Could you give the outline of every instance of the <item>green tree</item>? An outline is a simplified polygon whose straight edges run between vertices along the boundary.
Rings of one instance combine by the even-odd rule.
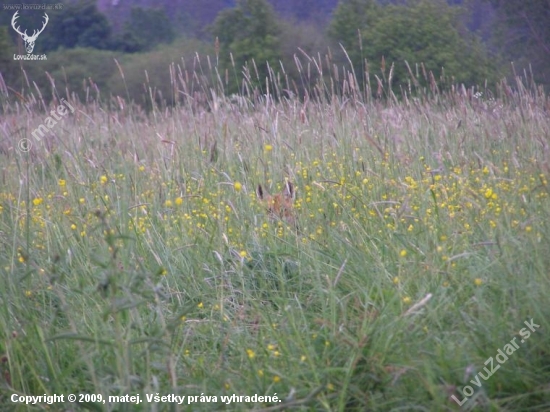
[[[341,4],[336,13],[329,32],[335,40],[340,40],[337,36],[341,36],[343,44],[359,48],[354,38],[358,38],[357,29],[361,32],[362,53],[370,63],[369,72],[389,81],[389,68],[394,64],[391,79],[394,86],[405,86],[408,81],[426,83],[430,70],[438,79],[443,69],[448,79],[469,85],[482,84],[485,80],[494,81],[496,77],[496,71],[478,39],[461,24],[460,9],[450,6],[444,0],[412,0],[400,5],[375,6],[371,4],[363,10],[364,16],[357,16],[361,11],[360,7],[352,6],[360,3],[371,3],[366,0],[349,0]],[[363,69],[362,62],[357,62],[358,52],[347,50],[357,70]],[[412,80],[405,61],[411,66],[415,80]],[[425,69],[415,71],[415,64],[423,64]],[[352,39],[352,28],[356,29]],[[360,23],[360,27],[352,27]],[[381,63],[383,57],[385,64]]]
[[[55,50],[62,47],[68,49],[78,47],[89,47],[99,49],[106,49],[110,47],[111,43],[111,27],[107,19],[97,8],[96,3],[92,0],[82,0],[78,2],[65,4],[62,13],[58,12],[55,13],[55,19],[52,18],[47,31],[45,31],[44,46],[47,50]]]
[[[381,13],[382,7],[377,4],[376,0],[343,0],[334,11],[332,20],[328,30],[329,37],[343,46],[353,62],[359,65],[363,57],[362,53],[362,43],[360,40],[360,32],[374,26]]]
[[[493,43],[500,52],[505,55],[508,61],[515,61],[516,70],[520,72],[524,69],[532,70],[535,81],[550,87],[550,73],[548,69],[550,65],[550,0],[534,0],[530,1],[518,0],[487,0],[495,7],[497,16],[494,26]]]
[[[129,19],[126,23],[123,31],[121,35],[115,42],[114,48],[128,52],[133,52],[150,50],[161,43],[171,43],[175,37],[175,33],[172,24],[162,9],[146,9],[139,7],[134,7],[131,11]]]
[[[265,84],[265,80],[269,75],[267,67],[268,63],[272,68],[279,60],[281,55],[279,38],[280,28],[275,12],[269,3],[265,0],[238,0],[235,8],[220,12],[211,29],[213,35],[219,39],[220,47],[220,62],[223,69],[230,69],[234,61],[237,74],[245,67],[249,68],[251,75],[251,79],[256,85],[261,87]],[[251,61],[254,60],[258,73],[257,77]],[[231,61],[230,53],[234,57]]]

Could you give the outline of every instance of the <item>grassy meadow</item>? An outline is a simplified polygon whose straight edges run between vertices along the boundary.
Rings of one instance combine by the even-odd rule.
[[[397,97],[389,92],[381,100],[359,90],[351,75],[325,79],[302,100],[294,97],[273,77],[270,92],[224,97],[217,87],[207,88],[200,72],[174,81],[178,103],[171,107],[155,103],[153,87],[148,88],[151,106],[147,112],[120,98],[105,102],[91,97],[86,103],[52,85],[31,89],[18,100],[4,99],[0,156],[0,410],[185,411],[250,410],[263,411],[550,411],[550,99],[524,79],[511,86],[502,83],[495,93],[457,87],[442,93],[436,86]],[[282,192],[286,179],[294,184],[296,226],[270,216],[255,194],[258,183],[271,194]],[[22,395],[95,394],[84,402],[28,405],[12,401]],[[31,134],[58,104],[62,96],[75,110],[62,116],[40,142]],[[185,395],[184,403],[147,401],[146,395]],[[108,396],[140,395],[142,404],[110,401]],[[265,402],[227,401],[232,396],[270,396]],[[42,97],[47,91],[55,97],[55,104]],[[378,78],[378,92],[386,84]]]

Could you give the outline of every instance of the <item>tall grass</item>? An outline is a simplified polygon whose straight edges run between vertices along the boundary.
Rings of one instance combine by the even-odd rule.
[[[89,402],[79,407],[100,411],[151,410],[424,410],[437,411],[461,409],[453,399],[464,400],[462,388],[469,385],[474,393],[463,403],[462,410],[541,411],[550,409],[548,352],[550,243],[549,160],[550,103],[543,91],[519,76],[513,86],[503,82],[495,89],[440,88],[433,75],[411,68],[411,86],[395,94],[390,89],[391,71],[385,79],[357,73],[330,65],[330,57],[297,56],[303,88],[285,77],[284,67],[271,70],[271,79],[254,79],[254,65],[241,77],[218,72],[213,60],[197,57],[191,72],[176,63],[171,68],[173,106],[165,103],[152,84],[144,83],[151,105],[147,113],[120,96],[107,103],[92,99],[84,104],[52,83],[50,99],[38,87],[14,102],[5,86],[2,126],[0,188],[0,299],[1,405],[4,410],[78,409],[78,405],[13,404],[12,395],[101,394],[107,402]],[[259,182],[272,193],[280,192],[286,178],[295,183],[298,228],[272,220],[253,191]],[[77,111],[62,118],[39,142],[30,135],[62,96],[67,98]],[[515,337],[520,346],[494,374],[478,386],[472,383],[493,356]],[[221,395],[277,395],[282,402],[222,404]],[[199,396],[192,404],[147,403],[145,394]],[[143,404],[109,403],[108,395],[140,394]],[[521,343],[519,332],[531,318],[540,327]],[[241,94],[225,97],[229,81],[239,82]],[[17,142],[28,138],[33,148],[22,153]],[[217,396],[217,402],[200,402],[200,395]],[[414,79],[425,75],[426,89]]]

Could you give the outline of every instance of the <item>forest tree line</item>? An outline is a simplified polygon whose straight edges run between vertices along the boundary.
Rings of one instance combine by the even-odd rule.
[[[451,84],[491,86],[503,78],[525,73],[537,83],[548,88],[550,82],[550,0],[465,0],[461,1],[427,0],[380,1],[372,0],[332,0],[295,2],[259,0],[215,1],[198,2],[192,11],[201,18],[194,18],[185,7],[173,8],[178,2],[170,2],[163,8],[128,7],[124,10],[110,9],[104,1],[81,0],[65,3],[63,10],[48,10],[50,23],[37,41],[36,53],[47,53],[47,61],[14,61],[13,53],[24,53],[21,39],[11,27],[12,12],[3,10],[0,16],[0,69],[4,82],[15,91],[29,89],[29,78],[43,88],[54,80],[57,88],[78,93],[82,99],[90,88],[106,96],[116,94],[140,101],[146,93],[145,81],[166,98],[171,92],[169,69],[171,63],[197,70],[197,56],[210,57],[207,64],[215,66],[219,81],[225,84],[224,92],[231,93],[243,92],[241,78],[250,74],[250,83],[265,90],[265,79],[282,72],[298,91],[306,89],[322,75],[323,69],[316,67],[316,76],[302,74],[305,66],[331,60],[327,66],[346,67],[361,81],[369,81],[369,76],[383,80],[392,87],[402,88],[413,82],[429,82],[430,75],[444,87]],[[18,23],[30,30],[41,25],[42,13],[21,13]],[[120,66],[124,71],[124,82],[121,82]]]

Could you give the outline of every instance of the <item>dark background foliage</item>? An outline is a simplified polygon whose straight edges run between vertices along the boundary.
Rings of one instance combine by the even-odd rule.
[[[115,57],[131,73],[125,93],[135,99],[144,92],[145,70],[150,69],[159,89],[170,90],[168,68],[171,63],[191,62],[198,55],[215,55],[214,63],[227,93],[242,91],[243,79],[250,86],[265,88],[265,80],[283,69],[288,82],[298,84],[297,89],[307,88],[316,76],[310,76],[306,81],[296,59],[312,60],[309,56],[330,56],[330,64],[353,69],[360,82],[371,81],[370,75],[382,79],[396,89],[427,83],[430,71],[441,85],[464,84],[468,87],[476,85],[493,85],[503,77],[526,73],[536,82],[548,88],[550,83],[550,0],[447,0],[340,0],[236,0],[115,1],[109,0],[64,1],[63,10],[47,10],[50,22],[37,41],[34,54],[47,53],[48,62],[16,62],[12,57],[14,51],[24,55],[23,42],[11,27],[12,10],[2,9],[0,13],[0,71],[7,85],[19,91],[29,86],[26,78],[31,77],[42,88],[54,79],[83,96],[88,84],[96,84],[104,95],[120,92],[120,74],[114,62]],[[43,11],[21,10],[18,24],[30,33],[43,23]],[[2,5],[12,4],[7,0],[1,0]]]

